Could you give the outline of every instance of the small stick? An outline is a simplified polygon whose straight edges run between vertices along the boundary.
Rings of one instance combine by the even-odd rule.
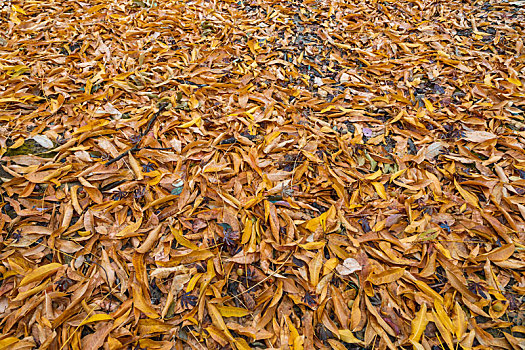
[[[134,152],[140,149],[139,145],[142,139],[151,129],[155,121],[158,117],[166,108],[168,104],[166,103],[162,103],[159,105],[159,109],[151,118],[148,123],[145,130],[141,134],[138,141],[137,141],[133,147],[125,151],[116,157],[110,160],[105,163],[105,167],[121,159],[127,155],[131,152]]]

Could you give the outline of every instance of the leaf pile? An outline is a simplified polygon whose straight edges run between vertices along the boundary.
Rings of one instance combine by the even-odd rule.
[[[319,349],[398,348],[433,349],[523,349],[525,334],[523,297],[525,293],[525,88],[524,9],[522,1],[282,1],[55,0],[5,2],[0,9],[0,210],[1,243],[0,349],[264,349],[268,348]]]

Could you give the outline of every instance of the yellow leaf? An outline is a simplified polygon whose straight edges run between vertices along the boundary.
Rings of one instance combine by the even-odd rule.
[[[138,326],[139,334],[145,334],[160,333],[169,331],[173,326],[162,321],[163,320],[149,319],[140,319],[138,322]]]
[[[319,281],[321,269],[323,265],[323,250],[319,250],[319,251],[316,255],[310,262],[309,266],[310,274],[310,281],[312,285],[312,286],[316,287]]]
[[[219,196],[226,202],[237,208],[240,208],[241,206],[241,205],[240,201],[236,198],[225,192],[218,192]]]
[[[200,124],[201,120],[201,116],[199,116],[188,122],[178,126],[178,128],[188,128],[196,124]]]
[[[253,229],[253,221],[251,218],[247,217],[246,219],[245,226],[241,240],[241,244],[247,244],[250,239],[252,235]]]
[[[315,155],[307,151],[303,150],[302,152],[305,157],[309,160],[316,163],[323,163],[323,160],[318,157]]]
[[[441,320],[435,311],[432,311],[432,315],[433,319],[432,320],[436,326],[439,332],[438,332],[440,336],[444,339],[449,348],[450,349],[454,349],[453,341],[451,332],[450,332],[442,322]]]
[[[382,221],[377,221],[373,228],[371,229],[375,232],[379,232],[385,228],[386,226],[386,220],[380,220]]]
[[[199,250],[194,250],[192,251],[188,254],[184,255],[183,263],[190,263],[192,262],[205,260],[215,256],[215,254],[209,250],[205,249],[197,249]]]
[[[144,241],[136,250],[137,253],[144,254],[151,250],[156,242],[158,240],[162,233],[163,226],[159,223],[158,226],[151,230],[148,234],[148,235]]]
[[[342,49],[349,50],[353,50],[353,47],[351,45],[335,42],[334,41],[334,45]]]
[[[424,103],[426,108],[429,112],[434,112],[435,109],[432,104],[427,98],[423,98]]]
[[[156,171],[148,173],[147,172],[147,176],[150,176],[155,175],[155,177],[148,179],[147,184],[150,186],[154,186],[158,184],[161,180],[163,176],[160,172]]]
[[[280,131],[275,131],[273,132],[267,136],[266,136],[265,140],[266,144],[270,144],[274,139],[278,137],[281,133]]]
[[[23,286],[35,281],[40,281],[57,271],[62,265],[58,263],[52,263],[45,265],[37,268],[24,277],[20,283],[19,287]]]
[[[299,58],[298,56],[297,63],[300,64],[301,64],[302,60],[303,60],[304,52],[301,52]]]
[[[18,12],[14,11],[10,14],[9,19],[10,21],[17,25],[21,23],[21,20],[17,18],[17,13]],[[15,77],[18,75],[14,75],[11,77]]]
[[[241,338],[235,338],[235,344],[238,350],[250,350],[252,349],[249,345],[245,339]]]
[[[253,197],[246,201],[246,202],[243,207],[245,208],[243,209],[248,209],[252,207],[262,201],[265,198],[262,196],[255,196],[257,197]]]
[[[422,303],[420,310],[416,313],[415,317],[412,321],[411,325],[412,331],[411,330],[410,340],[418,343],[429,321],[427,317],[427,307],[425,303]]]
[[[205,328],[205,329],[209,334],[212,339],[218,343],[221,347],[225,347],[228,343],[229,341],[224,332],[218,329],[215,326],[211,325]]]
[[[193,243],[186,238],[182,235],[180,230],[170,227],[170,229],[173,235],[178,243],[185,247],[193,250],[197,250],[198,248],[198,246]]]
[[[341,343],[334,339],[328,339],[328,342],[333,350],[347,350],[347,347],[346,347]]]
[[[353,333],[348,329],[340,329],[339,331],[338,329],[339,336],[341,340],[347,343],[353,343],[361,345],[363,342],[355,337]]]
[[[303,244],[299,244],[300,247],[307,250],[316,250],[324,248],[324,247],[326,243],[321,241],[317,241],[319,242],[310,242]]]
[[[335,206],[332,205],[330,209],[326,211],[318,217],[310,220],[306,223],[305,228],[313,232],[321,225],[323,229],[323,231],[326,231],[326,225],[327,219],[331,219],[335,218],[336,212]]]
[[[101,4],[97,5],[90,7],[87,11],[88,15],[90,13],[94,13],[102,9],[107,5],[104,4]]]
[[[113,79],[113,81],[124,80],[130,76],[131,75],[135,73],[133,72],[127,72],[116,75]]]
[[[126,227],[116,234],[116,237],[122,237],[135,236],[139,235],[135,232],[140,228],[142,221],[142,217],[140,217],[136,222],[132,223]]]
[[[407,168],[403,169],[402,169],[391,175],[390,182],[394,181],[397,178],[403,174],[407,169]]]
[[[173,200],[179,197],[179,195],[168,195],[166,196],[165,196],[153,201],[144,207],[144,210],[154,207],[167,202],[171,200]]]
[[[247,253],[253,253],[257,251],[257,239],[258,235],[260,238],[261,234],[261,230],[262,230],[260,226],[259,219],[255,219],[257,220],[253,223],[253,231],[249,240],[248,245]]]
[[[409,339],[409,340],[413,346],[414,350],[425,350],[425,349],[421,344],[416,342],[411,339]]]
[[[126,321],[128,320],[128,317],[132,310],[131,306],[125,313],[120,316],[116,318],[113,324],[113,329],[115,329],[121,325]],[[115,316],[117,316],[116,314]]]
[[[51,181],[50,180],[59,176],[63,173],[65,173],[72,169],[72,165],[68,165],[57,169],[42,179],[43,182]]]
[[[479,206],[477,197],[472,194],[466,190],[461,187],[457,182],[455,178],[454,180],[454,183],[456,188],[462,197],[470,204],[475,207],[480,208]]]
[[[456,335],[457,339],[462,339],[464,334],[466,333],[467,329],[468,322],[466,318],[465,313],[462,309],[458,302],[456,302],[454,308],[455,313],[454,318],[454,332]]]
[[[382,169],[378,169],[377,171],[372,174],[369,175],[365,177],[365,179],[370,180],[374,180],[378,178],[383,174],[381,170]]]
[[[212,303],[207,302],[208,310],[210,316],[212,320],[213,325],[214,325],[219,329],[225,333],[232,342],[233,338],[227,327],[221,314],[215,305],[211,304]]]
[[[105,120],[96,120],[89,122],[88,123],[88,124],[81,127],[77,129],[73,132],[73,135],[82,134],[95,129],[96,128],[102,127],[108,124],[111,121],[103,119]]]
[[[13,5],[11,6],[12,10],[24,15],[28,15],[27,14],[23,9],[16,5]]]
[[[123,346],[121,342],[115,338],[109,336],[107,340],[109,350],[115,350],[123,348]]]
[[[134,173],[137,180],[143,180],[143,176],[141,168],[139,162],[133,157],[131,153],[128,154],[129,158],[130,165]]]
[[[186,286],[186,291],[187,293],[193,291],[194,288],[197,282],[199,281],[203,274],[202,273],[198,273],[194,275],[188,283],[187,288]]]
[[[84,326],[83,325],[95,322],[106,321],[113,320],[113,318],[111,315],[105,314],[96,314],[81,322],[80,326]]]
[[[336,258],[331,258],[323,264],[323,273],[326,274],[331,272],[335,270],[335,269],[339,264],[339,260]]]
[[[243,317],[251,313],[249,310],[243,308],[228,306],[217,306],[217,308],[220,313],[223,317]]]
[[[520,80],[513,78],[508,78],[507,80],[513,84],[519,87],[520,86],[522,86],[522,84]]]
[[[367,66],[370,66],[371,64],[371,63],[364,59],[360,57],[356,57],[356,59],[360,61]]]
[[[92,88],[93,84],[91,80],[92,79],[87,79],[86,84],[84,89],[85,93],[85,94],[90,95],[91,93]]]
[[[273,295],[272,301],[268,307],[269,308],[270,308],[277,305],[279,302],[283,294],[283,282],[282,280],[278,280],[278,284],[277,289]]]
[[[253,55],[256,55],[258,49],[260,49],[259,43],[256,40],[252,39],[247,42],[247,44],[250,50]]]
[[[329,105],[329,106],[325,108],[320,111],[321,114],[329,111],[335,108],[335,106],[333,105]]]
[[[225,162],[218,163],[214,161],[211,161],[202,168],[202,172],[204,173],[208,173],[219,172],[225,170],[230,170],[230,168],[228,168],[228,164],[229,163]]]
[[[9,270],[4,273],[0,279],[0,281],[4,280],[12,276],[14,276],[18,274],[18,272],[14,270]]]
[[[303,349],[302,345],[301,338],[296,328],[293,324],[288,316],[285,316],[285,320],[288,326],[290,333],[289,341],[289,345],[293,347],[293,349]]]
[[[11,102],[24,102],[20,99],[18,98],[14,98],[10,97],[12,98],[2,98],[0,99],[0,103]]]
[[[372,284],[377,285],[390,283],[395,281],[399,279],[404,275],[405,269],[406,268],[395,268],[388,270],[384,271],[377,274],[371,274],[368,278],[367,280],[371,282]]]
[[[14,78],[19,76],[31,70],[30,69],[30,68],[24,65],[18,65],[14,67],[13,66],[11,78]],[[16,14],[15,17],[17,21],[18,19],[16,18]]]
[[[435,242],[435,246],[437,250],[443,254],[447,259],[452,259],[452,257],[449,251],[444,247],[443,246],[440,242]]]
[[[413,282],[418,286],[418,288],[429,296],[430,296],[433,298],[438,299],[442,304],[443,302],[443,297],[440,295],[430,287],[424,282],[422,281],[417,280]]]
[[[2,350],[6,349],[12,345],[20,341],[21,340],[15,337],[8,337],[1,340],[0,341],[0,350]]]
[[[45,289],[49,286],[50,279],[49,279],[44,283],[43,283],[36,287],[31,289],[24,292],[19,293],[13,301],[20,301],[24,300],[29,297],[36,294]]]
[[[381,198],[385,200],[387,199],[387,195],[383,184],[379,182],[372,182],[372,184],[374,187],[380,198]]]
[[[442,323],[450,332],[454,332],[454,328],[452,322],[452,321],[446,312],[443,305],[440,301],[436,300],[434,300],[434,308],[436,312],[437,316],[438,316]]]
[[[199,105],[199,103],[198,99],[194,96],[196,95],[192,95],[190,98],[189,105],[191,109],[196,109]]]
[[[320,217],[316,217],[316,218],[311,219],[306,223],[305,228],[313,232],[319,227],[320,223]],[[321,215],[323,215],[322,213]]]
[[[134,307],[141,311],[149,318],[153,318],[155,319],[160,317],[157,313],[155,309],[151,306],[151,304],[147,302],[143,295],[141,286],[137,284],[132,287],[133,293],[133,299]]]
[[[293,342],[293,350],[304,350],[304,336],[298,336],[300,337],[296,337]]]
[[[514,254],[515,250],[515,245],[513,244],[507,244],[500,247],[496,248],[489,252],[484,254],[482,254],[476,257],[475,260],[479,262],[484,261],[488,259],[494,262],[506,261],[508,259]]]

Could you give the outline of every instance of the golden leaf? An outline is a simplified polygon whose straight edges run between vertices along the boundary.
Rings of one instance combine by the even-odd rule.
[[[324,255],[322,250],[320,250],[312,260],[309,265],[310,276],[310,280],[311,284],[315,287],[318,283],[319,282],[320,274],[323,264],[323,261]]]
[[[338,334],[341,340],[342,340],[347,343],[356,344],[361,345],[359,346],[364,346],[364,342],[356,338],[352,332],[350,330],[346,329],[340,329],[339,331],[338,329]]]
[[[230,306],[217,306],[217,308],[220,314],[224,317],[243,317],[251,313],[249,310],[242,308]]]
[[[103,321],[106,321],[113,320],[113,318],[111,315],[105,314],[96,314],[89,317],[89,318],[81,322],[81,326],[91,323]]]
[[[58,263],[52,263],[45,265],[41,266],[32,271],[23,278],[19,285],[21,287],[28,284],[32,282],[39,281],[56,272],[62,265]]]
[[[479,208],[478,200],[477,197],[472,194],[466,190],[461,187],[457,182],[455,178],[454,180],[454,184],[456,188],[462,197],[470,204],[475,207]]]
[[[372,284],[377,285],[389,283],[393,282],[403,277],[405,270],[405,268],[393,268],[395,269],[390,269],[377,274],[371,274],[368,278],[367,280],[371,282]]]
[[[416,313],[415,317],[412,321],[411,326],[412,332],[411,330],[410,340],[418,343],[429,321],[427,317],[427,307],[425,303],[422,303],[420,310]]]

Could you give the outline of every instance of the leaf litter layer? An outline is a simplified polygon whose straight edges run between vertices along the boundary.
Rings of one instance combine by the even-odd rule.
[[[0,11],[0,145],[1,227],[0,348],[21,349],[263,349],[267,348],[320,349],[398,348],[431,349],[522,349],[524,342],[525,156],[524,151],[525,69],[523,2],[473,1],[152,1],[5,1]]]

